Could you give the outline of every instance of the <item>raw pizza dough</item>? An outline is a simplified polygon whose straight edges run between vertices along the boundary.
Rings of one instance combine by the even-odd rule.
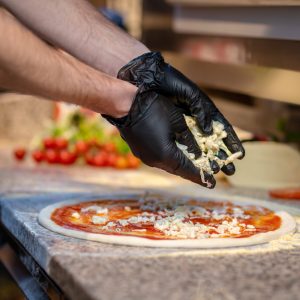
[[[87,202],[95,200],[116,199],[138,199],[143,195],[121,195],[107,195],[103,196],[100,196],[96,199],[91,199],[82,201],[78,200],[73,200],[56,203],[45,208],[39,213],[38,220],[40,224],[50,230],[58,233],[64,235],[82,239],[106,243],[134,246],[159,247],[178,248],[219,248],[247,246],[266,243],[287,234],[295,231],[296,227],[296,223],[293,217],[286,212],[275,210],[275,214],[281,218],[281,226],[276,230],[263,233],[258,233],[249,237],[239,238],[212,238],[190,239],[168,239],[164,240],[160,239],[151,239],[143,237],[115,235],[102,234],[96,233],[91,233],[63,227],[52,221],[51,216],[56,209],[69,205]],[[262,205],[260,200],[246,201],[229,200],[231,203],[242,206],[249,205],[260,205],[272,209],[272,203],[265,202],[264,200]],[[215,201],[219,201],[222,199],[216,199]],[[167,197],[171,199],[169,194]],[[100,216],[100,218],[100,224],[102,221]],[[163,197],[161,194],[159,197]]]

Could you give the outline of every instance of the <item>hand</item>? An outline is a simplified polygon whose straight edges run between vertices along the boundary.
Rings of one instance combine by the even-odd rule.
[[[154,90],[167,96],[172,99],[175,105],[185,110],[188,115],[195,117],[198,126],[203,133],[207,135],[212,134],[212,120],[218,121],[222,123],[227,133],[227,137],[223,140],[230,152],[234,153],[240,151],[243,153],[242,158],[246,152],[231,125],[225,118],[206,94],[198,88],[196,84],[191,81],[180,72],[168,64],[165,63],[163,58],[159,52],[150,52],[134,59],[121,69],[118,74],[118,78],[128,81],[138,86],[146,85],[149,89]],[[234,165],[232,163],[222,167],[222,171],[228,175],[232,175],[235,171]],[[226,159],[227,155],[223,150],[217,155],[222,159]]]
[[[188,146],[188,150],[194,152],[199,156],[201,153],[196,143],[192,134],[185,123],[182,110],[178,108],[169,100],[153,91],[146,91],[142,88],[139,88],[129,113],[126,117],[117,119],[107,116],[103,116],[113,124],[117,126],[123,139],[127,142],[135,156],[139,157],[144,163],[150,166],[160,168],[170,173],[178,175],[209,188],[215,187],[215,180],[211,174],[204,173],[205,182],[201,182],[200,172],[176,145],[175,141]]]

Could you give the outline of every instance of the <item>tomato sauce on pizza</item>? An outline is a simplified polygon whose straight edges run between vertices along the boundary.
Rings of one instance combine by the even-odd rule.
[[[97,200],[70,205],[63,206],[54,210],[51,216],[51,220],[61,227],[91,233],[143,237],[143,238],[164,240],[218,238],[245,238],[256,234],[277,230],[281,225],[281,218],[269,209],[260,206],[250,205],[237,205],[227,201],[220,202],[216,201],[210,201],[162,199],[154,197],[143,199]]]

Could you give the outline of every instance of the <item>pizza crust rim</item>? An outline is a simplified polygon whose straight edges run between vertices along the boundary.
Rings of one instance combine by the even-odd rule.
[[[83,200],[74,199],[56,203],[43,208],[38,215],[38,221],[40,225],[54,232],[67,236],[96,242],[130,246],[150,247],[171,248],[196,248],[200,249],[219,248],[225,248],[257,245],[266,243],[279,238],[285,235],[295,232],[297,225],[295,220],[291,215],[284,211],[274,211],[277,216],[281,217],[282,223],[278,230],[261,233],[245,238],[222,238],[196,239],[170,240],[157,240],[141,237],[103,234],[88,233],[72,229],[68,229],[58,225],[51,220],[51,215],[55,209],[67,205],[91,201],[99,199],[103,200],[107,199],[116,198],[121,199],[136,198],[138,195],[123,195],[107,194]],[[244,205],[249,204],[257,204],[258,199],[252,199],[256,201],[235,200],[228,200],[234,204],[240,204]],[[261,206],[267,207],[272,209],[272,203],[265,205],[267,201],[260,201],[263,202]],[[204,198],[207,200],[224,201],[224,199],[216,199],[220,197],[209,199]],[[190,198],[185,196],[183,196],[183,198]],[[201,198],[197,197],[197,199],[202,200]]]

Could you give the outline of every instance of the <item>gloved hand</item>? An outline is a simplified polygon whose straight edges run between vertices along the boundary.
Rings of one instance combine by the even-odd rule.
[[[165,63],[163,58],[159,52],[150,52],[136,58],[123,67],[118,74],[118,78],[130,82],[139,87],[146,84],[147,88],[163,94],[173,100],[174,104],[178,107],[186,111],[188,115],[195,117],[198,127],[203,133],[208,135],[212,133],[212,120],[218,121],[222,123],[227,133],[227,137],[223,140],[230,152],[234,153],[240,151],[242,152],[244,157],[245,151],[241,143],[231,125],[225,118],[206,94],[198,88],[196,84],[191,81],[180,72],[168,64]],[[222,171],[228,175],[232,175],[235,171],[233,163],[223,166]],[[224,151],[220,151],[218,156],[222,159],[226,159],[227,155]]]
[[[134,155],[141,159],[144,163],[150,166],[160,168],[170,173],[175,174],[209,188],[215,187],[215,180],[211,174],[204,173],[205,182],[201,182],[200,171],[183,153],[177,146],[175,140],[189,147],[187,151],[194,152],[198,157],[201,153],[192,134],[188,128],[184,119],[182,110],[174,105],[170,100],[159,94],[144,87],[138,89],[137,93],[129,113],[126,117],[117,119],[104,115],[104,117],[118,128],[122,137],[129,145]]]

